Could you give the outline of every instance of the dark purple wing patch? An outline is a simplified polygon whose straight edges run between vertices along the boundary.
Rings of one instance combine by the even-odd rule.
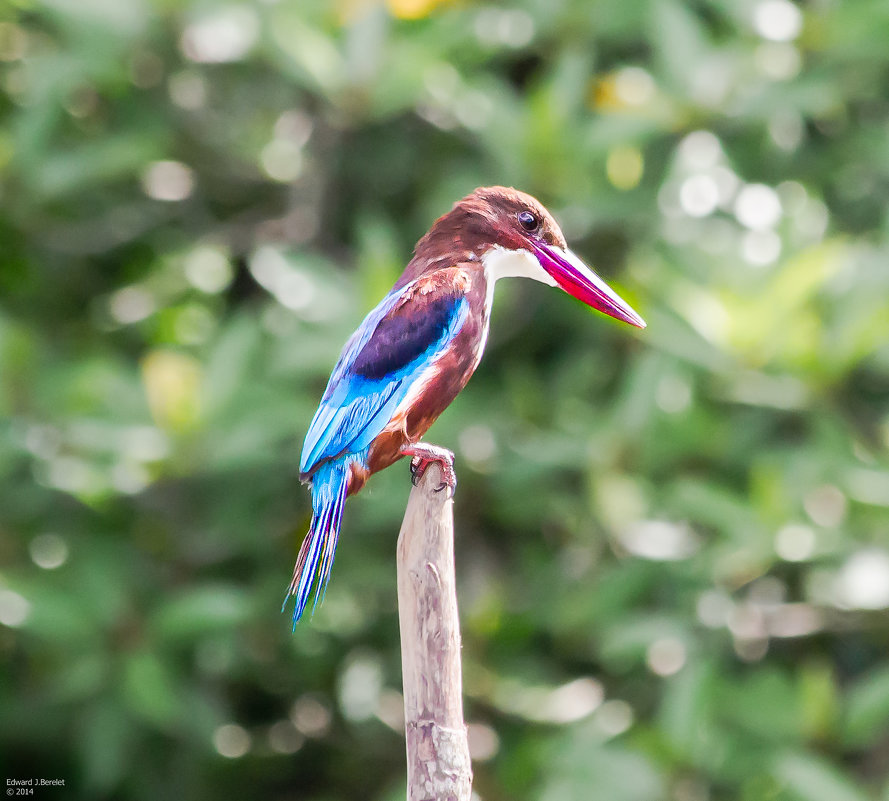
[[[450,293],[425,300],[430,296],[415,295],[413,301],[402,305],[380,321],[371,337],[355,359],[352,369],[355,374],[370,380],[378,380],[395,375],[441,341],[449,328],[463,298]]]

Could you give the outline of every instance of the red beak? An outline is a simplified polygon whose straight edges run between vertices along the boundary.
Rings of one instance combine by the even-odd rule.
[[[563,290],[590,306],[610,316],[640,328],[646,328],[644,320],[597,275],[580,260],[570,249],[533,242],[532,248],[541,266]]]

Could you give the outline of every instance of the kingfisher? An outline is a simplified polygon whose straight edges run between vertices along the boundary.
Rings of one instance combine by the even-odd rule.
[[[406,456],[411,458],[411,476],[415,485],[432,462],[439,463],[442,481],[437,491],[456,490],[453,452],[420,439],[466,384],[481,360],[488,334],[495,282],[504,277],[526,277],[561,289],[595,309],[642,329],[645,321],[570,250],[556,221],[534,197],[513,188],[495,186],[476,189],[438,219],[418,242],[412,258],[388,295],[369,313],[344,347],[306,435],[300,462],[300,481],[310,484],[313,512],[310,528],[302,544],[285,601],[294,596],[293,627],[303,614],[315,583],[315,607],[324,596],[333,563],[346,498],[362,488],[370,476]]]

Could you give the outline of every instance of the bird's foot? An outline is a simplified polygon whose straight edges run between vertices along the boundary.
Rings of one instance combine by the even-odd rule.
[[[449,488],[452,497],[456,489],[457,480],[454,468],[454,454],[448,449],[438,446],[421,443],[403,446],[400,453],[412,457],[410,467],[413,485],[417,487],[429,465],[434,462],[439,464],[442,482],[434,491],[439,492]]]

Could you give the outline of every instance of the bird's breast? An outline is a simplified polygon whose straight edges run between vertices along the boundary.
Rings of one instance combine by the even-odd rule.
[[[405,443],[418,441],[464,387],[480,362],[487,336],[490,314],[486,276],[482,270],[459,269],[454,276],[454,284],[462,289],[468,308],[463,323],[443,350],[414,380],[406,396],[395,410],[389,423],[371,446],[368,459],[371,472],[377,472],[400,458],[400,449]]]

